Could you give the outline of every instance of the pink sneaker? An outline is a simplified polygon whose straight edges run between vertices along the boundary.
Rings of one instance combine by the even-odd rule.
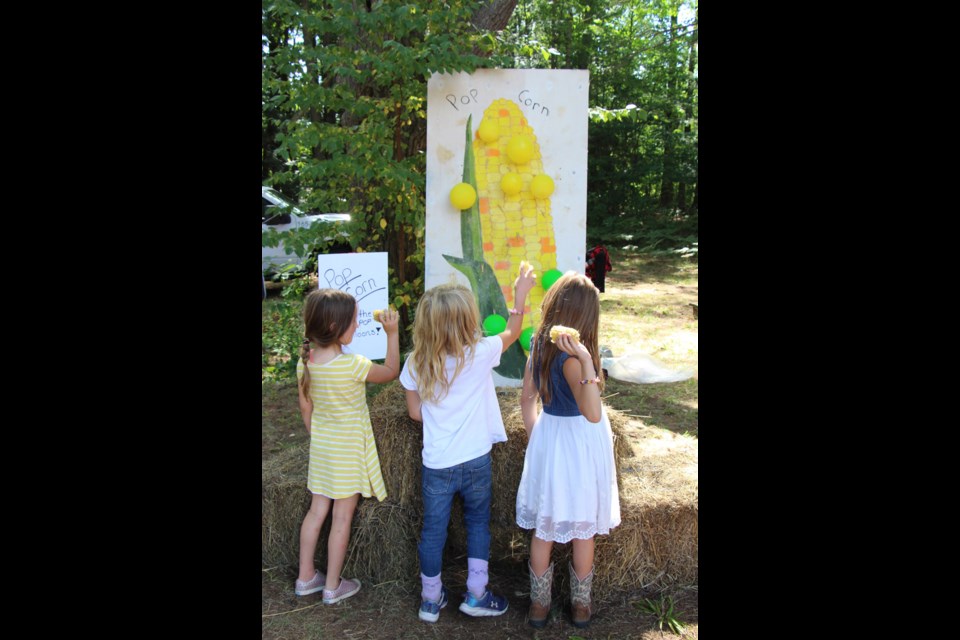
[[[304,582],[298,579],[295,584],[295,594],[298,596],[303,596],[312,594],[320,591],[324,589],[326,578],[324,574],[316,570],[315,576],[311,580]]]
[[[324,604],[334,604],[352,596],[359,592],[361,588],[361,584],[359,580],[355,579],[341,579],[340,585],[333,591],[324,589],[322,600]]]

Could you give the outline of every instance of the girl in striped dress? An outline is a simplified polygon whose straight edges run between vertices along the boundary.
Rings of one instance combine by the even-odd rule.
[[[321,289],[310,292],[305,301],[303,311],[305,335],[297,368],[299,383],[299,405],[306,428],[311,437],[309,468],[307,485],[312,494],[312,503],[301,527],[299,576],[295,586],[296,595],[303,596],[323,590],[322,603],[333,604],[358,593],[362,585],[358,579],[341,579],[353,516],[360,495],[385,500],[386,494],[365,395],[365,382],[386,383],[397,378],[399,371],[398,313],[392,310],[383,311],[380,321],[387,336],[388,348],[384,365],[378,365],[360,354],[345,354],[341,347],[351,343],[358,326],[358,306],[353,296],[340,290]],[[327,574],[316,571],[314,560],[321,528],[330,510],[333,514],[328,541]]]

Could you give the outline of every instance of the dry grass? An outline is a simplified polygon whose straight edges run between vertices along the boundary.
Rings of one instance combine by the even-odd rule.
[[[622,522],[610,535],[597,537],[595,597],[599,602],[622,590],[695,583],[697,579],[697,440],[646,427],[608,407],[615,444]],[[362,500],[355,516],[345,572],[380,584],[395,583],[403,590],[419,588],[416,545],[422,516],[420,477],[421,426],[407,417],[402,387],[393,382],[376,397],[371,406],[371,418],[388,494],[386,501]],[[494,487],[491,518],[491,574],[524,572],[530,533],[515,526],[515,503],[527,440],[519,410],[519,389],[502,389],[497,392],[509,440],[493,447]],[[305,485],[308,450],[306,442],[264,458],[262,476],[262,562],[265,567],[296,565],[299,542],[299,527],[310,501]],[[454,506],[446,554],[450,558],[465,554],[465,535],[460,500]],[[554,585],[559,590],[565,590],[566,561],[571,545],[556,545],[555,557],[561,578]],[[326,549],[322,543],[317,550],[322,564]]]

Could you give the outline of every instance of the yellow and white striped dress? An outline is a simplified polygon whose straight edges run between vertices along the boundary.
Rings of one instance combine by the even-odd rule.
[[[313,402],[309,467],[307,485],[310,491],[335,499],[346,498],[356,493],[383,501],[387,495],[382,475],[365,394],[365,382],[372,363],[367,357],[357,354],[342,354],[323,364],[308,363],[310,374],[310,396]],[[302,359],[297,366],[298,381],[302,376],[303,363]]]

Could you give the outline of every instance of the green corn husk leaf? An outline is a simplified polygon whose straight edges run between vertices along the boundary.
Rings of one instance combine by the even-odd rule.
[[[479,191],[476,180],[475,159],[472,142],[472,115],[469,115],[466,127],[466,134],[463,176],[462,181],[472,186],[478,195],[471,207],[461,211],[461,236],[463,256],[467,259],[483,261],[482,234],[479,216]]]
[[[467,278],[471,285],[480,313],[481,320],[493,314],[509,317],[505,300],[493,268],[484,261],[482,245],[482,233],[479,216],[479,196],[470,208],[461,210],[461,238],[463,258],[443,254],[444,258]],[[514,342],[502,356],[500,363],[494,370],[504,377],[515,379],[522,378],[526,357],[519,342]],[[472,114],[466,124],[463,182],[469,184],[479,193],[476,180],[475,161],[472,142]]]

